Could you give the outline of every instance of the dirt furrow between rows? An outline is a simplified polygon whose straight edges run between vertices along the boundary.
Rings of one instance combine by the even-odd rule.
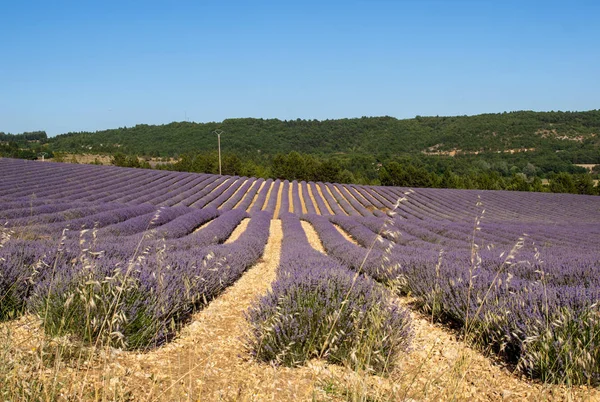
[[[319,184],[320,183],[315,183],[315,189],[316,189],[318,194],[321,198],[330,215],[333,215],[334,213],[328,202],[323,193],[323,191]]]
[[[297,369],[277,368],[253,361],[244,346],[243,338],[248,328],[244,314],[253,301],[268,290],[276,275],[282,239],[282,229],[280,220],[272,220],[269,240],[263,257],[260,262],[249,270],[232,286],[200,312],[196,313],[177,339],[158,350],[144,354],[125,354],[116,364],[142,374],[141,378],[132,378],[127,388],[134,390],[134,400],[301,400],[309,398],[314,377],[309,369]]]
[[[311,200],[316,211],[318,215],[322,215],[322,214],[314,196],[312,187],[308,182],[307,184],[307,188],[310,200]]]
[[[266,183],[267,182],[263,181],[253,197],[252,202],[251,202],[246,210],[247,212],[251,211],[259,196],[261,190],[262,190]],[[237,205],[236,203],[236,207],[244,200],[242,199]],[[262,210],[262,205],[261,208]]]
[[[298,191],[299,197],[301,204],[301,210],[302,214],[306,214],[307,212],[306,201],[304,198],[302,191],[302,184],[300,183],[298,183]]]
[[[399,400],[438,401],[442,400],[471,401],[585,401],[600,400],[600,393],[597,389],[584,387],[570,387],[544,384],[526,379],[511,372],[509,367],[489,357],[474,349],[458,338],[456,333],[442,325],[432,323],[431,319],[416,310],[411,299],[407,297],[394,297],[396,304],[410,309],[414,334],[411,351],[398,357],[396,369],[386,377],[361,375],[342,367],[323,364],[317,374],[321,384],[335,384],[336,388],[350,390],[369,400]],[[316,230],[307,222],[301,222],[312,248],[326,254]],[[348,234],[335,225],[348,241],[355,242]]]

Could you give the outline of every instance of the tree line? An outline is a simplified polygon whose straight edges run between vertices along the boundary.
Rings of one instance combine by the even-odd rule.
[[[70,133],[48,138],[45,132],[25,133],[16,135],[0,133],[0,156],[34,159],[43,151],[50,157],[55,153],[85,153],[110,155],[118,166],[150,168],[150,159],[176,160],[160,164],[155,168],[196,172],[219,173],[215,130],[220,129],[226,133],[221,136],[223,173],[232,175],[375,185],[496,189],[531,191],[547,190],[590,193],[589,183],[598,178],[598,171],[589,172],[576,164],[600,164],[600,109],[584,112],[535,112],[527,111],[469,116],[434,116],[400,120],[389,116],[329,120],[227,119],[222,122],[201,123],[175,122],[164,125],[139,125],[95,132]]]
[[[469,164],[469,170],[461,169],[458,173],[447,167],[442,167],[440,171],[436,171],[419,160],[406,157],[386,163],[380,163],[366,159],[351,161],[335,158],[318,157],[308,154],[302,154],[294,151],[287,154],[278,154],[271,158],[265,158],[260,161],[242,158],[235,154],[228,153],[222,154],[221,169],[223,175],[270,178],[305,181],[410,187],[471,189],[550,192],[598,195],[600,188],[595,186],[594,179],[600,172],[589,173],[584,170],[576,173],[563,172],[548,174],[546,186],[535,166],[529,162],[523,169],[501,165],[497,170],[486,164]],[[218,174],[219,170],[218,154],[214,152],[207,153],[186,153],[176,162],[158,164],[155,169]],[[149,162],[120,154],[113,158],[112,163],[117,166],[150,168]]]

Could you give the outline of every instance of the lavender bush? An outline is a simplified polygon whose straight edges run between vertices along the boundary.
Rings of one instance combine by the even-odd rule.
[[[333,363],[342,364],[358,369],[365,369],[381,372],[391,367],[397,354],[408,347],[411,332],[408,313],[390,303],[388,292],[365,277],[352,273],[334,260],[318,252],[310,247],[298,218],[289,213],[282,216],[284,235],[277,280],[272,284],[272,290],[253,305],[247,316],[252,329],[249,346],[255,358],[291,366],[300,364],[314,357],[324,358]]]
[[[28,301],[28,308],[43,318],[45,331],[52,335],[73,334],[87,342],[113,344],[132,349],[147,348],[164,343],[173,335],[195,310],[209,301],[237,280],[242,273],[261,256],[269,234],[270,217],[267,213],[255,215],[244,233],[235,241],[229,244],[212,246],[192,252],[167,253],[165,249],[139,248],[140,253],[132,255],[126,263],[120,258],[109,258],[98,250],[95,231],[82,232],[79,243],[81,247],[78,257],[54,265],[37,285]],[[159,219],[161,213],[157,213],[155,220]]]

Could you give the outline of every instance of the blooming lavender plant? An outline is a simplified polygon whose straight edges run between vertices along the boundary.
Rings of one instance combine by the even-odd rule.
[[[79,238],[79,254],[74,258],[56,260],[37,284],[28,302],[29,308],[43,318],[45,330],[51,334],[74,334],[88,342],[114,344],[133,349],[146,348],[161,344],[171,338],[193,311],[205,304],[237,280],[241,274],[261,256],[269,234],[270,217],[268,212],[256,215],[238,239],[229,244],[211,246],[204,249],[175,253],[167,252],[165,248],[143,247],[144,237],[128,260],[110,257],[100,250],[96,231],[82,231]],[[160,219],[161,210],[153,217],[154,222]],[[65,252],[66,246],[62,243],[58,254]]]
[[[289,213],[281,215],[284,234],[278,275],[269,292],[252,306],[247,316],[251,326],[250,349],[256,358],[291,366],[300,364],[314,357],[324,358],[331,362],[380,372],[390,368],[397,353],[407,348],[410,340],[410,320],[407,312],[391,304],[388,292],[365,277],[351,272],[332,259],[311,248],[297,217]]]

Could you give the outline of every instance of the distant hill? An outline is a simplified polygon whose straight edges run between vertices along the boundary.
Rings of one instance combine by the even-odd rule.
[[[392,117],[368,117],[319,121],[315,120],[290,120],[242,118],[210,123],[175,122],[164,125],[139,125],[95,132],[66,133],[49,139],[50,149],[54,151],[73,152],[108,153],[122,152],[128,154],[159,156],[172,156],[191,151],[213,151],[216,147],[216,135],[212,132],[217,129],[225,131],[220,140],[223,151],[243,155],[256,154],[271,155],[293,151],[321,156],[344,155],[368,155],[384,162],[399,155],[452,155],[490,153],[513,154],[525,152],[534,153],[561,153],[560,158],[571,163],[600,164],[600,109],[583,112],[537,112],[527,111],[469,116],[441,117],[420,117],[400,120]]]

